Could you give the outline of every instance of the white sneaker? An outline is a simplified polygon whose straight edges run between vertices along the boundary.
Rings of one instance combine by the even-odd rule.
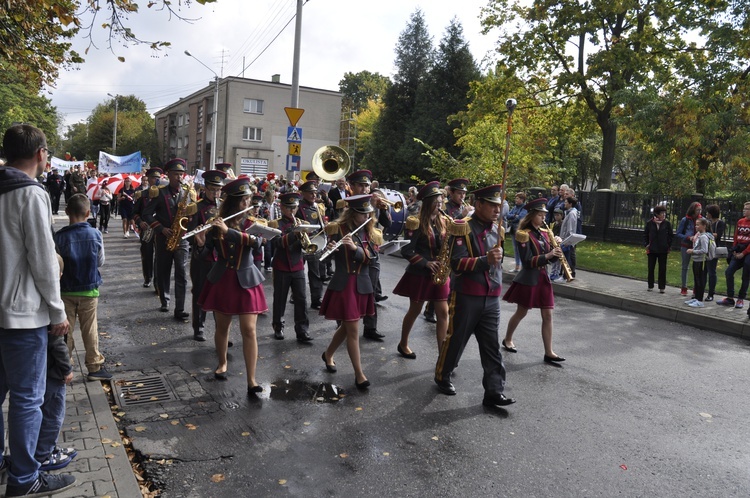
[[[696,299],[694,302],[690,303],[689,306],[692,307],[700,307],[700,308],[704,307],[704,303]]]
[[[697,299],[694,298],[684,301],[684,304],[688,305],[692,305],[696,300]]]

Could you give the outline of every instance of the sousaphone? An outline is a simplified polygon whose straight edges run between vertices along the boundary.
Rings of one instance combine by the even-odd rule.
[[[333,145],[328,145],[320,148],[316,151],[312,159],[312,167],[314,172],[324,181],[334,181],[346,176],[351,166],[351,160],[349,155],[343,148]]]

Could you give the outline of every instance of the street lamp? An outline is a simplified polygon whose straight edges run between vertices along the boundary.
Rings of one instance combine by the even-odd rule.
[[[117,95],[113,95],[107,92],[107,95],[113,98],[115,103],[114,120],[113,134],[112,153],[114,155],[116,154],[117,132],[118,105]]]
[[[212,137],[211,152],[211,160],[207,169],[214,169],[216,162],[217,135],[218,115],[219,82],[219,77],[216,72],[190,53],[189,51],[185,50],[184,53],[188,56],[196,60],[214,74],[215,78],[214,96],[213,115]]]

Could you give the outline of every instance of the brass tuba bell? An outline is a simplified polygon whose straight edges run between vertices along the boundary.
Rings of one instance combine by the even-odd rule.
[[[343,148],[333,145],[320,147],[314,154],[312,160],[312,167],[314,172],[324,181],[334,181],[346,176],[351,166],[351,160],[347,152]]]

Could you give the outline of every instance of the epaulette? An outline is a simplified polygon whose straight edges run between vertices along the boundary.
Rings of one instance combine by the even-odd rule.
[[[374,228],[372,232],[371,239],[374,244],[378,245],[378,246],[383,244],[384,242],[383,233],[382,229]]]
[[[335,206],[335,209],[338,210],[342,209],[346,207],[346,201],[343,199],[338,199]]]
[[[279,225],[279,220],[281,220],[281,218],[276,218],[278,219],[270,220],[268,222],[268,227],[278,229]]]
[[[520,230],[520,229],[516,231],[515,236],[516,241],[523,244],[527,243],[529,240],[529,231],[527,230]]]
[[[468,222],[468,218],[452,220],[448,223],[447,232],[450,235],[458,237],[461,236],[467,236],[472,231]]]
[[[504,240],[506,235],[506,231],[504,226],[501,225],[503,224],[499,224],[498,227],[498,232],[499,238],[500,240]]]
[[[196,203],[189,203],[185,208],[185,214],[188,216],[192,216],[196,214],[198,210],[198,204]]]
[[[144,190],[140,190],[135,193],[133,198],[134,202],[139,200],[141,198],[143,191]]]
[[[325,226],[325,231],[328,236],[332,236],[338,234],[340,230],[338,222],[334,221],[329,223]]]
[[[256,224],[267,227],[269,222],[266,219],[262,218],[253,218],[253,222]]]
[[[193,189],[191,188],[189,191],[189,198],[191,202],[196,202],[197,198],[197,192]]]
[[[420,221],[418,217],[411,215],[409,216],[408,216],[406,220],[405,227],[407,230],[411,230],[413,231],[418,229],[420,225]]]
[[[158,197],[160,191],[161,190],[159,189],[164,187],[156,186],[151,186],[149,189],[149,198],[153,199],[154,198]]]

